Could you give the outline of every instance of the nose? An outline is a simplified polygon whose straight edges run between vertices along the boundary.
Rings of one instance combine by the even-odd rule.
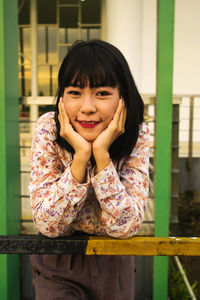
[[[81,103],[81,107],[80,109],[81,113],[87,114],[91,114],[95,113],[97,109],[96,108],[95,102],[92,96],[93,95],[86,95],[88,96],[84,96]]]

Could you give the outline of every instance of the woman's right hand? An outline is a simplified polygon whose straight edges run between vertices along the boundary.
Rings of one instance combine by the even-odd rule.
[[[90,159],[92,151],[92,144],[84,139],[81,135],[74,130],[71,124],[68,116],[65,110],[62,97],[61,97],[58,105],[59,113],[58,118],[60,125],[60,136],[64,139],[74,148],[75,153],[76,157],[77,155],[81,157],[86,159],[87,161]]]

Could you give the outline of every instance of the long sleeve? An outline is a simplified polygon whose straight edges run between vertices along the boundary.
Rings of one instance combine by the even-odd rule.
[[[143,221],[146,206],[148,198],[149,167],[149,131],[147,126],[144,122],[140,127],[139,136],[136,144],[131,154],[123,162],[118,173],[115,168],[113,162],[110,163],[107,168],[106,168],[91,179],[96,195],[102,210],[101,217],[101,221],[107,234],[113,237],[125,239],[134,235],[137,233]]]
[[[32,207],[33,218],[39,231],[46,236],[53,237],[71,233],[70,225],[77,216],[83,205],[86,197],[89,186],[89,176],[86,184],[79,184],[73,177],[70,170],[71,161],[69,153],[66,152],[65,161],[62,161],[59,155],[58,146],[55,141],[55,124],[53,116],[53,113],[48,113],[39,118],[38,122],[37,122],[33,139],[31,151],[31,175],[29,187]]]

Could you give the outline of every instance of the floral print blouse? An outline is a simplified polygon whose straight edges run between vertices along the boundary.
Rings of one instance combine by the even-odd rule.
[[[118,163],[113,161],[103,170],[97,174],[89,161],[87,168],[87,179],[86,183],[81,184],[74,179],[71,173],[70,168],[72,161],[72,155],[62,148],[55,142],[56,136],[56,127],[54,119],[54,112],[50,112],[41,116],[37,122],[33,139],[31,151],[31,175],[29,187],[31,200],[33,219],[39,231],[46,236],[53,237],[69,235],[76,231],[82,231],[91,234],[116,237],[124,239],[135,235],[138,231],[143,220],[148,197],[149,165],[149,131],[147,126],[144,122],[140,125],[139,136],[136,144],[130,155],[122,159]]]

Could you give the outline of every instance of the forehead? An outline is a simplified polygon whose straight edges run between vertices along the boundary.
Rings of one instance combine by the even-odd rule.
[[[105,74],[105,72],[87,72],[86,71],[82,72],[81,73],[81,70],[78,72],[71,78],[66,83],[67,86],[81,87],[82,88],[87,87],[94,88],[102,86],[108,86],[115,87],[117,86],[117,82],[115,77],[111,74]]]

